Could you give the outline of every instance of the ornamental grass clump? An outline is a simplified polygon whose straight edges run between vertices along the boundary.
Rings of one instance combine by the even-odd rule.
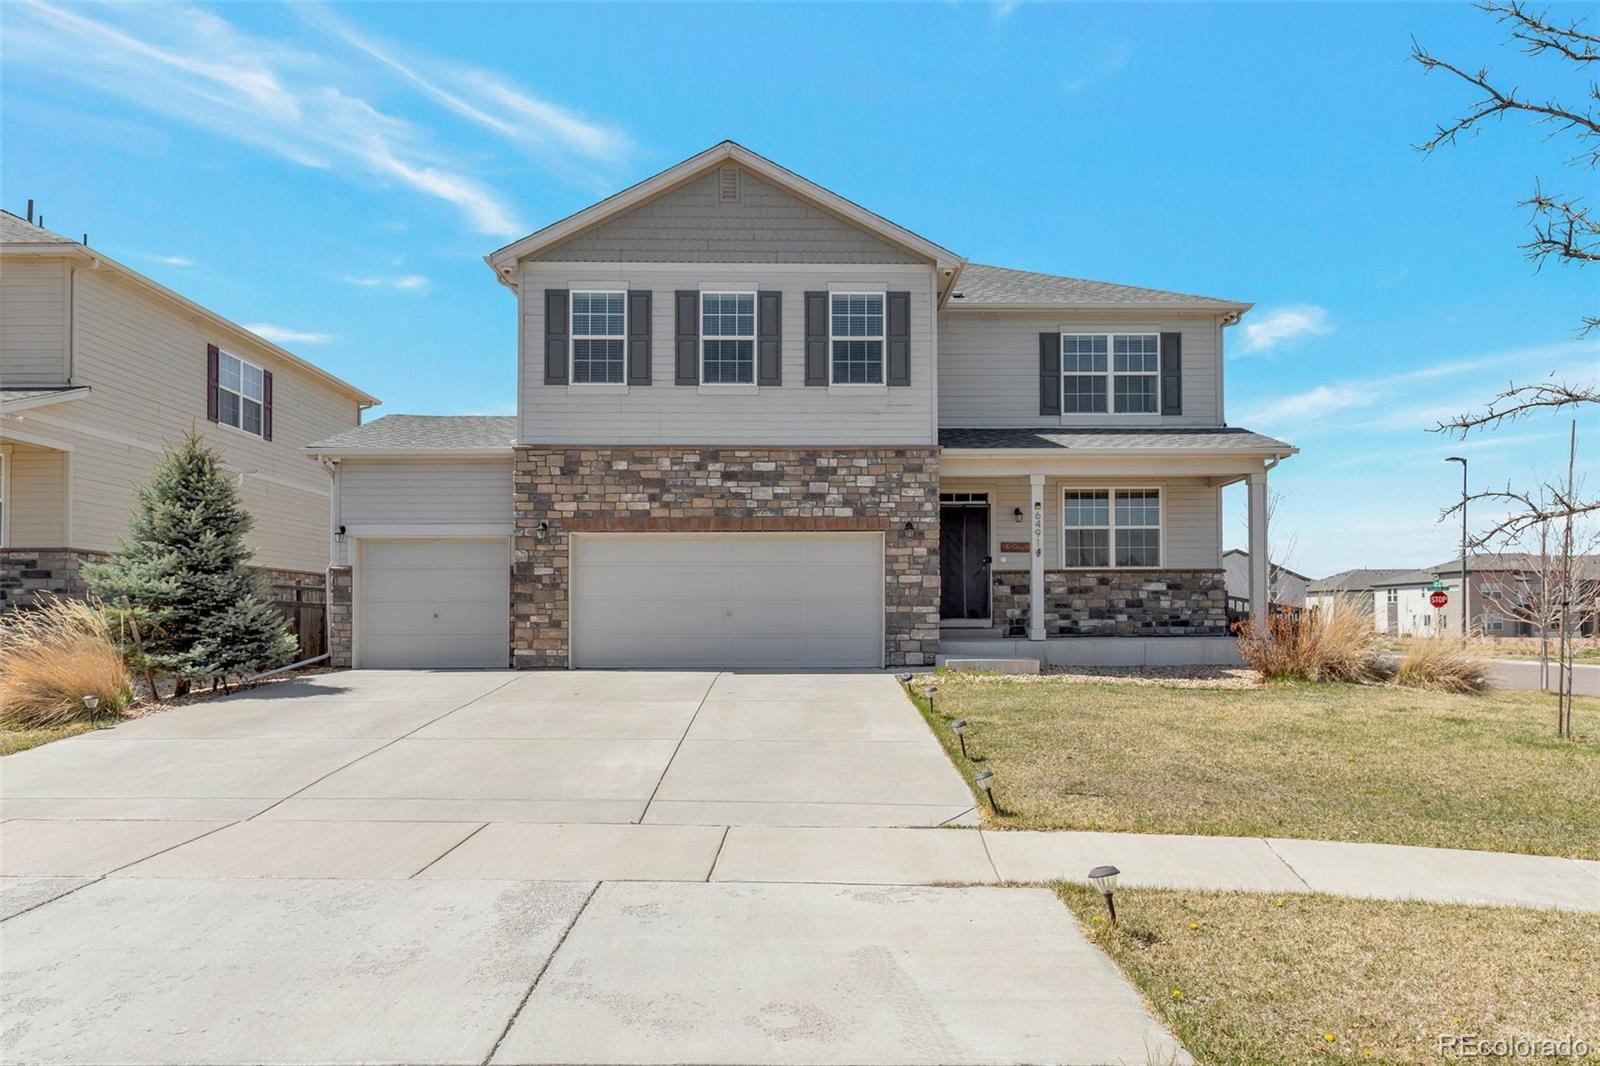
[[[32,609],[10,611],[0,616],[0,726],[14,730],[42,728],[117,716],[133,701],[133,686],[120,650],[101,611],[85,602],[51,597]],[[95,707],[89,707],[84,697],[94,697]]]
[[[1258,631],[1249,621],[1243,624],[1237,644],[1244,662],[1267,679],[1293,679],[1320,682],[1376,683],[1386,679],[1391,672],[1384,655],[1383,635],[1376,631],[1370,614],[1348,607],[1330,612],[1314,610],[1296,612],[1277,608],[1270,612],[1264,631]]]
[[[1400,660],[1394,678],[1395,683],[1404,686],[1460,693],[1481,692],[1489,686],[1486,661],[1473,646],[1438,638],[1410,642]]]

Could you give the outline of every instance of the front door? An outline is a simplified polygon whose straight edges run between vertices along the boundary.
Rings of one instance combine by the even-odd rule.
[[[948,620],[982,620],[990,617],[990,572],[989,511],[986,502],[964,501],[941,503],[940,549],[942,589],[941,598],[941,618]]]

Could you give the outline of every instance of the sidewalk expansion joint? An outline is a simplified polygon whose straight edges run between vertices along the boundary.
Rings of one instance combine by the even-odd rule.
[[[575,926],[603,882],[597,881],[590,890],[564,930],[544,962],[537,971],[528,989],[521,999],[488,1053],[482,1061],[482,1066],[489,1066],[523,1010]]]

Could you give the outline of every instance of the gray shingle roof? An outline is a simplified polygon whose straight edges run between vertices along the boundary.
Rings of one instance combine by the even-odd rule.
[[[18,403],[63,393],[88,392],[85,386],[59,385],[61,386],[37,386],[10,388],[0,388],[0,404]]]
[[[939,444],[946,449],[1067,449],[1085,451],[1121,450],[1140,451],[1217,451],[1291,453],[1296,449],[1287,443],[1240,428],[1219,427],[1211,428],[1112,429],[1084,428],[1037,429],[1033,428],[940,428]]]
[[[1410,572],[1403,569],[1386,569],[1354,568],[1311,581],[1308,586],[1308,592],[1346,592],[1369,591],[1380,583]]]
[[[969,262],[963,267],[947,306],[1099,308],[1104,307],[1191,307],[1197,310],[1241,310],[1249,305],[1240,302],[1097,281],[1031,272]]]
[[[31,223],[25,219],[0,209],[0,244],[56,244],[71,245],[77,242]]]
[[[517,419],[513,416],[439,416],[394,414],[308,445],[308,449],[332,453],[476,450],[503,448],[509,452],[517,437]]]

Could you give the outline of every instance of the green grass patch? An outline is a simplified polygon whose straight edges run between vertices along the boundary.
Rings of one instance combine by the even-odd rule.
[[[108,728],[116,723],[108,720],[94,723],[77,722],[59,726],[19,730],[0,730],[0,757],[27,750],[54,741],[81,734],[99,728]]]

